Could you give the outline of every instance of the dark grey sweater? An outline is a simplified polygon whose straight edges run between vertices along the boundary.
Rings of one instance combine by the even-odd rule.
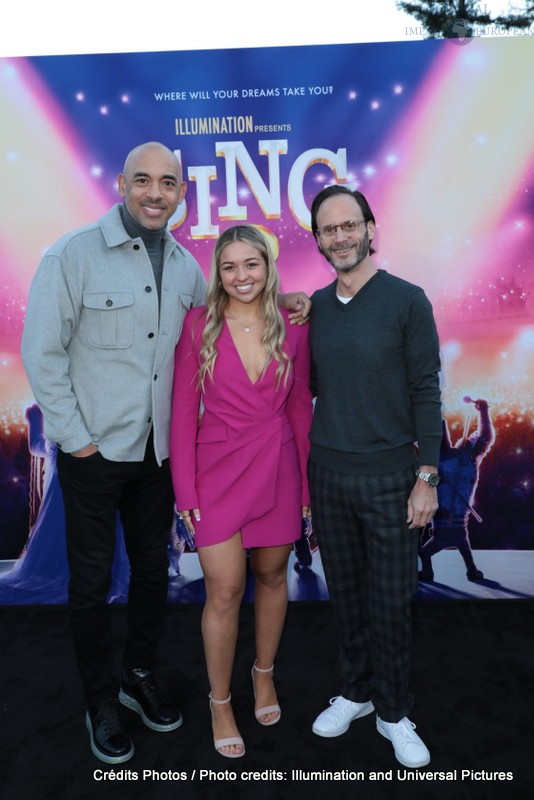
[[[163,238],[166,230],[166,226],[157,230],[150,230],[143,227],[132,217],[124,203],[120,207],[121,218],[126,231],[133,238],[141,238],[144,244],[151,262],[159,301],[161,302],[161,290],[163,267],[164,241]]]
[[[314,293],[310,327],[312,362],[312,389],[317,398],[311,434],[311,460],[337,470],[362,474],[381,474],[417,464],[438,465],[441,436],[441,408],[438,372],[440,368],[439,343],[431,305],[422,289],[380,269],[346,305],[336,297],[336,282]]]

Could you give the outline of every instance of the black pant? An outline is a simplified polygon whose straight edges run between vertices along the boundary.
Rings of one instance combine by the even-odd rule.
[[[99,452],[83,459],[59,452],[57,466],[65,506],[67,547],[70,574],[69,585],[69,612],[76,656],[88,705],[117,693],[117,681],[113,674],[113,643],[106,602],[110,587],[116,535],[116,514],[120,512],[131,573],[128,600],[128,619],[127,638],[123,655],[123,668],[128,669],[139,667],[150,668],[155,664],[157,643],[166,606],[168,573],[167,543],[173,516],[173,494],[168,461],[158,467],[150,438],[143,462],[114,462],[106,460]]]
[[[380,717],[386,722],[397,722],[410,714],[413,704],[410,683],[412,640],[411,608],[413,595],[417,586],[417,554],[419,529],[409,529],[406,520],[408,498],[416,479],[413,467],[386,474],[366,476],[341,473],[311,462],[309,466],[309,480],[313,518],[329,593],[338,627],[342,681],[341,695],[347,699],[359,703],[372,700]]]

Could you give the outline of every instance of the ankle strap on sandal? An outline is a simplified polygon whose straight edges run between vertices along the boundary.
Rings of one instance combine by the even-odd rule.
[[[231,692],[229,695],[225,700],[216,700],[212,695],[210,691],[209,698],[210,702],[214,704],[221,705],[229,703],[231,700]]]
[[[253,670],[262,673],[268,673],[273,671],[274,669],[274,662],[273,664],[270,668],[264,669],[257,667],[257,662],[255,661],[253,665]]]

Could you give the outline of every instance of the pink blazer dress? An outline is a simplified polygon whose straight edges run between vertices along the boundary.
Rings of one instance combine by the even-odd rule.
[[[197,385],[200,347],[206,309],[202,307],[188,311],[176,351],[170,439],[170,461],[177,509],[200,509],[201,520],[195,522],[196,544],[201,547],[227,540],[240,530],[244,548],[280,545],[298,540],[301,530],[301,506],[309,504],[306,470],[309,447],[308,435],[312,417],[312,398],[309,386],[310,357],[307,326],[289,325],[287,311],[281,310],[286,326],[285,350],[291,358],[293,367],[286,384],[282,380],[278,388],[275,376],[277,362],[271,362],[263,376],[254,383],[250,380],[225,322],[216,344],[218,352],[213,379],[207,376],[202,396]],[[203,410],[200,427],[197,422],[202,401]]]

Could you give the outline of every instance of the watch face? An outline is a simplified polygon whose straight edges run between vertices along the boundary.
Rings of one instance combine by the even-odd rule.
[[[433,473],[429,475],[428,482],[430,486],[435,487],[439,484],[440,480],[440,476],[436,473]]]

